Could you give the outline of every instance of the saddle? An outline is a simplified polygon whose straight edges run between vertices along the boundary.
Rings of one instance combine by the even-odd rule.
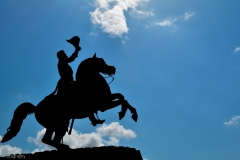
[[[54,91],[49,95],[53,95],[56,96],[57,102],[62,106],[72,106],[74,107],[76,105],[77,101],[85,101],[86,104],[89,100],[90,102],[93,97],[95,97],[94,93],[90,91],[91,92],[86,91],[86,88],[77,86],[77,82],[75,81],[72,82],[64,83],[61,82],[57,84],[55,91]],[[99,105],[95,105],[93,106],[89,104],[89,105],[85,107],[91,107],[91,112],[94,112],[96,115],[97,113],[97,111],[101,108],[97,108],[95,107]],[[77,92],[77,90],[81,90],[82,88],[83,95],[81,96],[80,94],[82,93]],[[90,88],[89,90],[91,90]],[[80,98],[82,97],[82,99]]]

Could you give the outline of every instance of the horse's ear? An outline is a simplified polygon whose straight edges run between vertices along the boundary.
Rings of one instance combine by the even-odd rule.
[[[91,58],[96,58],[96,52],[93,57]]]

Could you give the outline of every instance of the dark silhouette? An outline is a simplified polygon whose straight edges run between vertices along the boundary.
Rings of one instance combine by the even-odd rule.
[[[75,47],[75,51],[69,58],[63,50],[59,50],[61,51],[57,52],[57,56],[59,60],[58,65],[58,71],[61,78],[60,79],[58,82],[57,90],[58,88],[57,96],[58,96],[60,101],[62,101],[62,104],[65,104],[65,102],[71,101],[72,96],[71,92],[72,93],[74,85],[73,71],[69,64],[70,63],[74,61],[78,55],[78,53],[81,49],[80,45],[79,47],[80,39],[78,36],[74,36],[74,37],[68,40],[67,41]],[[94,113],[91,113],[89,116],[90,121],[91,121],[93,126],[96,126],[96,124],[102,124],[106,121],[104,120],[100,120],[95,118]]]
[[[102,58],[97,58],[95,53],[93,57],[86,59],[80,63],[77,70],[76,77],[76,82],[70,81],[67,82],[72,82],[70,92],[66,92],[70,95],[66,97],[61,97],[61,91],[55,96],[56,90],[52,93],[44,98],[36,107],[32,104],[28,102],[23,103],[18,106],[15,111],[10,126],[7,130],[7,133],[3,137],[1,142],[3,143],[8,141],[17,135],[20,130],[23,121],[29,113],[30,114],[35,113],[35,118],[42,126],[46,128],[46,132],[42,140],[43,143],[50,145],[58,149],[69,149],[69,145],[61,144],[60,142],[63,137],[68,129],[70,119],[79,119],[86,118],[95,113],[99,111],[103,112],[121,105],[122,107],[119,113],[119,119],[121,120],[125,115],[128,108],[132,114],[132,119],[137,123],[138,116],[135,108],[130,105],[127,100],[125,100],[123,95],[119,93],[111,93],[110,88],[108,84],[104,78],[100,73],[111,75],[115,74],[116,70],[114,66],[108,66]],[[53,132],[55,132],[55,138],[51,139]],[[74,122],[72,120],[71,129]],[[68,132],[70,134],[71,130]],[[62,100],[62,98],[66,100]]]
[[[33,154],[30,153],[26,154],[12,154],[3,158],[0,157],[0,160],[2,159],[5,160],[14,159],[35,160],[51,159],[55,159],[60,160],[58,159],[77,160],[81,159],[86,160],[143,160],[142,156],[139,150],[132,148],[120,146],[116,147],[112,146],[103,146],[99,147],[95,147],[79,148],[67,150],[61,151],[63,150],[54,150],[50,151],[36,152]]]

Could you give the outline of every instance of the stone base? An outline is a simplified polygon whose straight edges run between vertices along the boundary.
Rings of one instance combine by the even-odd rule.
[[[56,150],[40,152],[36,152],[33,154],[19,154],[7,156],[3,158],[0,157],[0,160],[12,158],[16,159],[33,160],[53,159],[60,160],[64,159],[69,160],[98,160],[96,159],[103,160],[143,160],[140,151],[133,148],[118,146],[120,147],[108,146],[104,146],[102,147],[82,148],[73,149],[67,150]]]

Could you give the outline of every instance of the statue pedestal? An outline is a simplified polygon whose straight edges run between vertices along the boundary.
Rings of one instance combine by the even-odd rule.
[[[54,159],[59,160],[57,159],[78,160],[82,159],[85,160],[93,160],[97,159],[110,160],[143,160],[140,151],[133,148],[118,146],[120,147],[108,146],[104,146],[102,147],[82,148],[73,149],[67,150],[56,150],[40,152],[37,152],[33,154],[23,154],[19,155],[18,154],[19,158],[15,157],[17,159],[23,159],[27,160],[32,159],[36,160],[49,159]],[[4,158],[0,158],[0,160],[3,159],[7,159],[9,160],[9,156]],[[14,156],[13,154],[12,157]],[[19,157],[21,156],[22,158]]]

